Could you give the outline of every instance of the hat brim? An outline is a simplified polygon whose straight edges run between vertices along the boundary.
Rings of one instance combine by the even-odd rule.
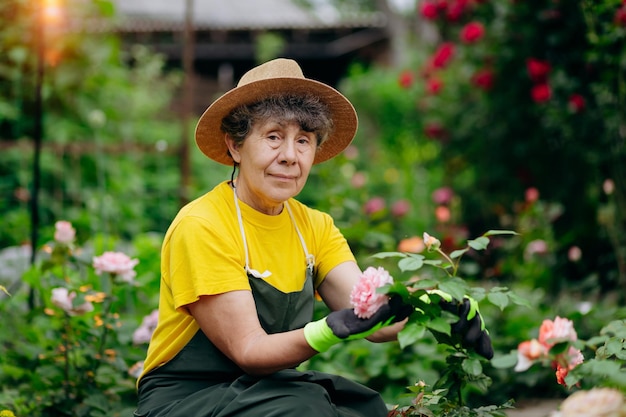
[[[197,146],[205,155],[213,160],[222,164],[231,166],[235,163],[228,154],[224,134],[221,130],[222,121],[232,110],[241,105],[250,104],[274,94],[311,94],[317,96],[328,106],[335,126],[328,138],[316,152],[316,156],[313,163],[317,164],[332,158],[344,150],[352,141],[357,131],[358,121],[356,111],[348,99],[335,89],[323,83],[311,79],[290,77],[279,77],[255,81],[233,89],[223,95],[210,105],[200,118],[196,127],[195,136]]]

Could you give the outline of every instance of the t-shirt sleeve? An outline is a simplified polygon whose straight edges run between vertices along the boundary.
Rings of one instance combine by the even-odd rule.
[[[317,231],[316,236],[316,261],[315,270],[316,268],[315,289],[319,286],[328,273],[334,268],[340,264],[349,261],[357,262],[344,236],[336,226],[332,218],[328,214],[320,212],[316,212],[316,220],[313,222],[318,224],[315,227]]]
[[[192,216],[188,216],[181,219],[171,233],[168,244],[168,251],[162,255],[169,256],[169,268],[168,272],[175,308],[178,309],[197,300],[204,295],[214,295],[237,290],[250,290],[248,279],[242,266],[243,262],[238,237],[228,235],[224,230],[204,219]]]

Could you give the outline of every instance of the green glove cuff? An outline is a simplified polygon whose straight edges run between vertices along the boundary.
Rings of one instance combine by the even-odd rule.
[[[394,317],[390,317],[387,321],[376,324],[368,330],[360,333],[350,335],[346,338],[342,339],[335,335],[332,330],[328,325],[325,318],[312,322],[307,323],[304,327],[304,335],[307,342],[312,348],[319,352],[324,352],[334,345],[340,342],[366,338],[382,328],[391,325]]]
[[[324,352],[334,345],[342,341],[342,340],[334,334],[326,322],[326,318],[316,321],[307,323],[304,327],[304,335],[307,342],[312,348],[319,352]]]

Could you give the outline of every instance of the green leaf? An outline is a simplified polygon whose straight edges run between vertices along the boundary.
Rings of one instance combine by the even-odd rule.
[[[403,272],[408,271],[414,271],[420,269],[423,265],[423,256],[419,255],[409,256],[402,259],[398,262],[398,266]]]
[[[455,259],[460,257],[464,254],[469,250],[469,248],[465,248],[465,249],[456,250],[450,253],[450,257],[451,259]]]
[[[508,295],[510,299],[514,304],[529,308],[533,308],[529,301],[513,292],[509,292]]]
[[[492,367],[502,369],[508,368],[512,368],[517,364],[518,358],[517,354],[517,350],[514,350],[509,353],[502,355],[496,355],[491,361]]]
[[[402,349],[414,343],[423,338],[425,331],[425,327],[418,325],[408,323],[398,334],[398,341]]]
[[[478,376],[482,374],[483,369],[479,359],[475,358],[468,358],[462,361],[462,369],[468,374],[474,376]]]
[[[373,255],[371,256],[374,258],[383,259],[393,257],[405,257],[408,255],[407,254],[400,252],[381,252]]]
[[[508,230],[490,230],[483,234],[483,236],[488,237],[486,236],[501,235],[520,235],[517,232]]]
[[[501,292],[492,292],[488,293],[487,298],[490,302],[500,308],[501,312],[507,306],[509,301],[509,297],[505,294]]]
[[[468,241],[468,245],[472,248],[476,250],[482,250],[486,249],[489,243],[489,239],[486,237],[482,236],[475,239],[471,240]]]
[[[451,333],[451,329],[450,325],[447,320],[441,317],[436,317],[427,323],[427,327],[432,330],[442,333],[443,333],[449,336]]]
[[[419,289],[427,289],[432,288],[438,285],[438,281],[433,279],[427,278],[423,278],[425,279],[420,279],[414,283],[411,284],[412,288]]]
[[[439,289],[449,294],[458,301],[463,300],[467,291],[467,286],[464,281],[458,278],[455,278],[439,283]]]

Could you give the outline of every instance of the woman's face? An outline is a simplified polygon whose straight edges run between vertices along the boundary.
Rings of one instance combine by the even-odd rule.
[[[226,136],[226,143],[235,162],[239,163],[239,173],[236,184],[238,197],[248,205],[263,213],[274,215],[281,212],[284,201],[299,194],[305,184],[315,157],[317,141],[315,133],[303,131],[298,123],[272,120],[255,124],[253,128],[242,144],[236,145],[230,137]]]

